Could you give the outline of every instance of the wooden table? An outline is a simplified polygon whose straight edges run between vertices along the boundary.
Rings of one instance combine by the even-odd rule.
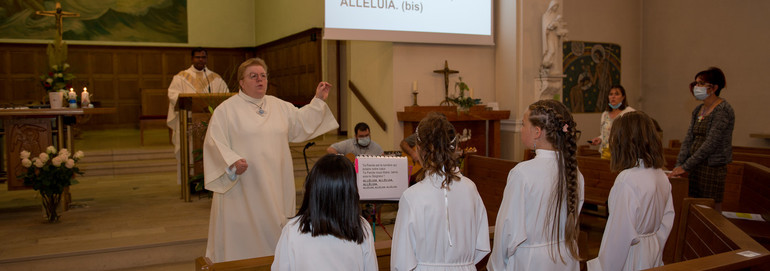
[[[54,145],[53,138],[56,134],[56,145],[57,149],[65,148],[72,149],[71,125],[65,124],[63,120],[65,116],[70,116],[104,114],[112,114],[116,112],[116,108],[71,108],[53,109],[46,108],[42,109],[0,109],[0,115],[2,119],[5,136],[5,150],[4,155],[7,165],[8,190],[30,189],[23,185],[23,180],[15,178],[23,170],[19,156],[20,150],[26,150],[35,155],[44,151],[47,146]],[[55,127],[51,124],[55,120]]]
[[[404,138],[414,133],[416,128],[421,120],[431,112],[438,112],[444,114],[447,118],[454,126],[457,133],[462,134],[464,129],[468,129],[471,133],[471,140],[460,144],[460,148],[471,147],[475,147],[480,155],[499,158],[501,154],[500,143],[500,121],[504,119],[508,119],[510,115],[510,111],[506,110],[486,110],[484,106],[474,106],[468,111],[457,111],[457,106],[407,106],[403,112],[397,112],[397,120],[404,122]]]

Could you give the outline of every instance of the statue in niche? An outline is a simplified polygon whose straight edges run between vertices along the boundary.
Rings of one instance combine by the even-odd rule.
[[[559,9],[560,5],[558,0],[552,0],[550,3],[548,8],[542,17],[542,36],[543,56],[540,71],[540,76],[543,77],[551,75],[558,75],[562,74],[561,68],[558,64],[562,61],[561,56],[557,54],[561,51],[561,45],[562,41],[566,36],[568,32],[566,28],[565,28],[567,24],[563,20]]]

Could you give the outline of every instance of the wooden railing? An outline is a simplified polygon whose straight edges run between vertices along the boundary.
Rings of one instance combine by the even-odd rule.
[[[362,104],[368,112],[376,121],[383,131],[387,131],[387,125],[383,119],[376,111],[366,98],[363,95],[359,89],[355,85],[352,81],[349,81],[349,87],[351,91]]]

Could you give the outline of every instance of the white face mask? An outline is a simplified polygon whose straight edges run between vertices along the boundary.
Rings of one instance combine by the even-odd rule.
[[[707,91],[708,89],[707,87],[695,86],[693,89],[693,93],[696,99],[701,101],[706,99],[709,96]]]
[[[358,138],[357,141],[358,145],[365,147],[369,145],[371,141],[370,137],[361,137],[363,138]]]

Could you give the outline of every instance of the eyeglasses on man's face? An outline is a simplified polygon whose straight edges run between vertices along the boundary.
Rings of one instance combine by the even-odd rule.
[[[249,79],[255,80],[259,78],[266,79],[268,78],[269,74],[267,73],[259,73],[261,74],[255,73],[250,73],[248,76]]]

